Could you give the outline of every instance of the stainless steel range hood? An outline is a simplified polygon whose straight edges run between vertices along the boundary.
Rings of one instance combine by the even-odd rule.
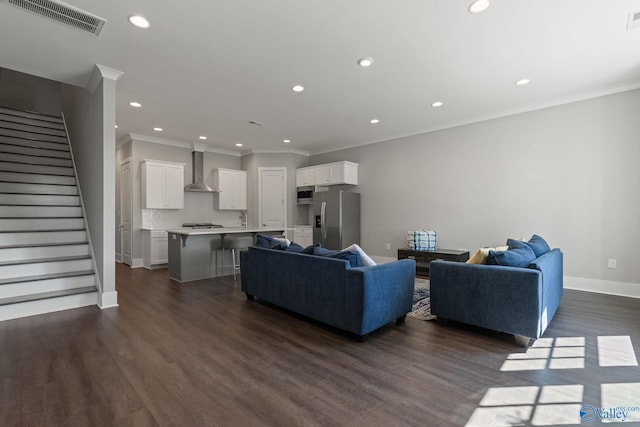
[[[194,150],[192,153],[192,159],[193,167],[192,165],[193,182],[185,187],[185,191],[200,192],[217,192],[213,189],[204,182],[204,162],[203,158],[204,152]]]

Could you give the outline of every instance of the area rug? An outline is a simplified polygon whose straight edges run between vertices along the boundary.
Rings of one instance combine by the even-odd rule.
[[[429,281],[425,279],[417,278],[416,277],[415,282],[413,298],[413,304],[412,311],[406,316],[420,320],[432,320],[436,319],[436,316],[431,314],[430,301],[430,294]]]

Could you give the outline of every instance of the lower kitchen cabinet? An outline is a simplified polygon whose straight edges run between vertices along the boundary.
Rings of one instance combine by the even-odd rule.
[[[143,266],[148,269],[161,268],[165,267],[168,262],[168,234],[166,230],[142,230],[143,234]]]
[[[297,225],[294,229],[294,236],[293,241],[303,247],[309,246],[313,244],[313,230],[311,226],[297,227]]]

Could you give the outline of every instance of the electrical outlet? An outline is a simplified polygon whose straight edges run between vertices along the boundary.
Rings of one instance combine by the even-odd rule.
[[[611,269],[616,269],[617,267],[617,260],[615,259],[608,259],[608,268]]]
[[[386,249],[389,250],[391,249],[391,247],[390,243],[387,243],[386,245]]]

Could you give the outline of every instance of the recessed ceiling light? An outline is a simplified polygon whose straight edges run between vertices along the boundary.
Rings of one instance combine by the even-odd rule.
[[[117,130],[118,126],[118,125],[114,125],[114,126]]]
[[[468,9],[470,13],[475,14],[480,13],[484,11],[491,5],[491,1],[489,0],[476,0],[470,5]]]
[[[143,105],[137,102],[130,102],[129,105],[133,107],[139,108]]]
[[[374,61],[373,58],[369,57],[365,57],[360,59],[356,62],[361,66],[364,67],[368,67],[372,65]]]
[[[150,25],[149,21],[145,18],[139,15],[133,15],[128,17],[128,19],[131,24],[139,28],[146,29],[150,27]]]
[[[292,88],[293,91],[296,92],[300,92],[304,91],[304,87],[301,85],[294,85]]]
[[[376,118],[372,119],[369,122],[372,124],[377,124],[381,121],[378,119],[374,119]]]
[[[199,136],[199,139],[201,140],[205,140],[208,138],[205,136]]]
[[[431,104],[432,107],[441,107],[443,104],[443,102],[441,101],[436,101]]]
[[[243,145],[242,143],[236,143],[235,146],[240,147],[244,146]]]
[[[284,139],[283,142],[286,144],[290,143],[292,141],[288,139]]]
[[[528,79],[524,78],[526,79],[521,79],[515,82],[515,84],[519,86],[523,86],[528,84],[530,83],[530,79]]]

